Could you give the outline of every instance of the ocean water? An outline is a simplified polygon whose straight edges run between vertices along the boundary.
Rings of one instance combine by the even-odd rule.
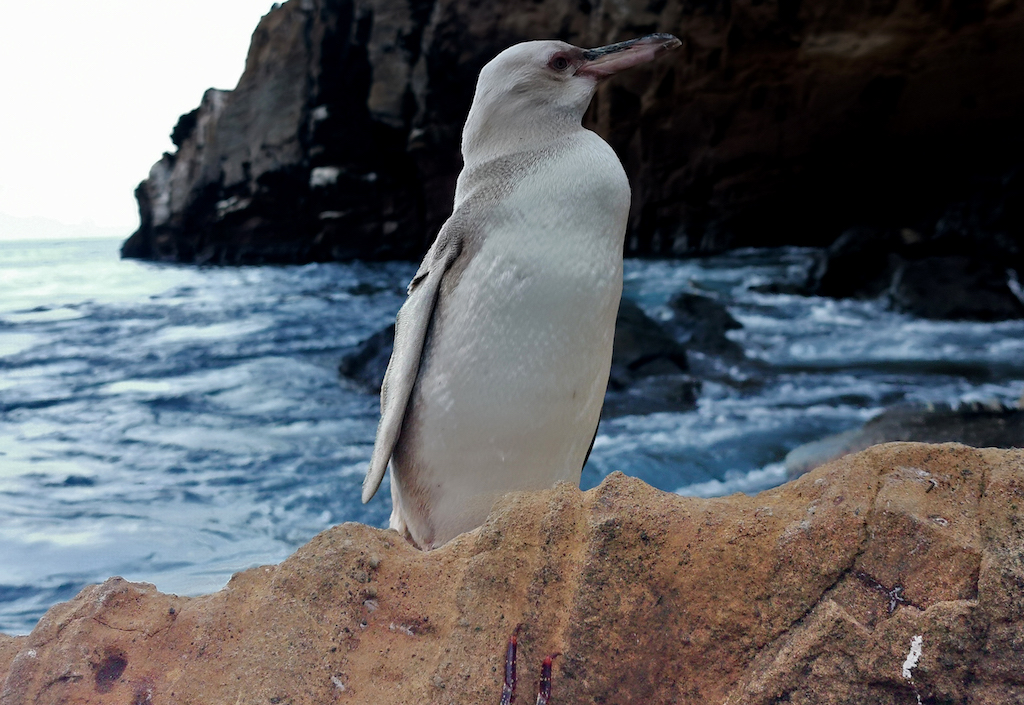
[[[280,561],[319,531],[346,520],[385,526],[391,507],[386,486],[369,505],[360,504],[359,487],[373,446],[378,398],[338,383],[337,362],[346,351],[393,320],[415,266],[409,263],[316,264],[284,267],[200,268],[118,260],[118,240],[0,242],[0,631],[25,634],[48,607],[111,575],[154,583],[164,592],[199,594],[219,589],[239,569]],[[887,311],[882,304],[754,293],[755,284],[799,280],[813,263],[813,251],[779,248],[684,261],[627,261],[625,291],[654,317],[668,317],[667,300],[679,290],[710,292],[725,302],[744,329],[729,332],[748,357],[715,382],[705,382],[695,411],[627,416],[603,421],[581,484],[591,488],[616,469],[669,491],[705,496],[763,490],[785,480],[782,458],[799,444],[858,426],[887,406],[902,402],[1015,401],[1024,390],[1024,322],[985,324],[922,321]]]

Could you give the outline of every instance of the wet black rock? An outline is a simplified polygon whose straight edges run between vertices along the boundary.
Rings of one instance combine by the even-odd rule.
[[[925,318],[988,321],[1024,318],[1024,305],[1011,288],[1010,283],[1015,275],[1010,273],[1004,265],[966,256],[943,257],[930,257],[919,260],[900,263],[894,275],[889,293],[893,306],[901,311]]]
[[[874,298],[884,295],[895,310],[930,319],[994,321],[1024,317],[1024,299],[1018,282],[1024,269],[1024,192],[1024,170],[1015,167],[999,177],[976,183],[970,196],[946,206],[939,215],[923,219],[913,227],[860,227],[848,229],[826,250],[807,287],[809,293],[838,298]]]
[[[807,279],[802,282],[780,281],[775,281],[758,284],[753,285],[749,287],[750,291],[763,294],[775,294],[805,296],[814,295],[815,291]]]
[[[606,419],[624,416],[656,413],[689,411],[695,408],[701,391],[701,381],[690,374],[674,374],[654,375],[639,378],[631,382],[630,386],[622,388],[608,387],[601,416]]]
[[[393,324],[372,335],[357,345],[354,350],[342,357],[339,367],[341,377],[360,390],[372,393],[380,393],[382,383],[393,349],[395,325]]]
[[[787,455],[785,461],[788,477],[795,478],[831,460],[860,451],[877,444],[895,441],[909,441],[931,443],[956,442],[975,447],[1024,448],[1024,407],[1005,407],[998,404],[967,404],[959,407],[910,405],[890,408],[867,423],[863,427],[799,446]]]
[[[843,232],[828,248],[813,276],[815,280],[814,291],[818,295],[836,298],[873,298],[881,295],[889,290],[897,262],[891,255],[903,248],[898,234],[888,230],[866,227],[855,227]]]
[[[673,314],[670,325],[688,350],[695,350],[715,355],[722,355],[732,357],[743,357],[743,349],[725,335],[727,331],[741,329],[742,325],[730,314],[725,306],[716,300],[707,296],[685,292],[676,295],[669,301],[668,305]]]
[[[650,317],[633,301],[623,298],[617,316],[610,379],[602,415],[606,417],[657,412],[686,410],[694,407],[700,390],[700,382],[688,374],[689,366],[686,348],[661,324]]]
[[[624,387],[637,378],[647,376],[685,373],[688,369],[686,349],[660,324],[651,318],[633,301],[622,298],[617,316],[612,361],[611,386]]]
[[[616,324],[611,373],[604,415],[608,416],[694,408],[701,383],[688,374],[687,350],[663,326],[651,318],[635,303],[622,298]],[[370,336],[342,358],[338,369],[342,378],[357,388],[370,393],[378,393],[393,348],[394,324]]]

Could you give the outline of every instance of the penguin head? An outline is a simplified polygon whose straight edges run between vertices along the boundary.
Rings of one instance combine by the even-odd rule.
[[[581,129],[581,120],[600,81],[627,69],[652,60],[661,54],[680,45],[679,39],[667,34],[652,34],[641,38],[593,49],[584,49],[559,41],[534,41],[517,44],[503,51],[482,69],[463,136],[463,151],[467,161],[474,150],[492,151],[500,142],[515,152],[515,143],[542,143],[569,131]]]

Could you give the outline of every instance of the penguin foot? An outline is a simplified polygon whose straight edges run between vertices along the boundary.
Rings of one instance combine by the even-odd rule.
[[[509,640],[506,651],[504,683],[500,705],[510,705],[514,702],[517,683],[517,659],[518,635],[523,625],[519,624],[515,629]],[[542,662],[541,675],[538,685],[538,691],[536,705],[549,705],[551,694],[551,680],[553,659],[562,654],[556,653],[546,657]]]

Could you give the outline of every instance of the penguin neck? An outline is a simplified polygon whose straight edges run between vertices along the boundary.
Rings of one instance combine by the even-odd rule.
[[[470,112],[463,134],[462,149],[465,170],[505,156],[540,149],[546,145],[584,130],[581,124],[582,115],[573,110],[549,110],[537,115],[528,110],[515,114],[510,110],[492,111],[475,107]]]

